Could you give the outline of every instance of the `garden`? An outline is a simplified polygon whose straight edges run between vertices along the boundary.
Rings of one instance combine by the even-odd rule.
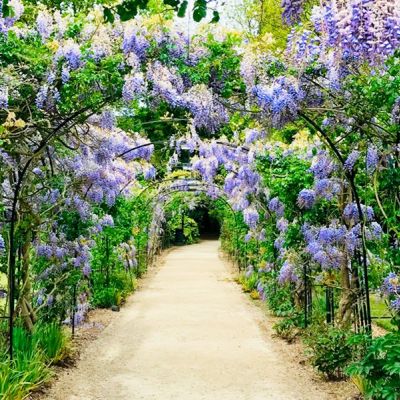
[[[395,400],[400,398],[400,8],[399,0],[244,0],[232,7],[231,14],[215,0],[132,0],[114,1],[2,0],[0,8],[0,399],[21,400],[53,379],[54,367],[73,357],[74,332],[84,326],[91,311],[98,308],[119,309],[167,247],[197,243],[208,228],[219,235],[222,250],[237,270],[237,281],[246,293],[276,318],[275,334],[289,343],[302,342],[310,364],[323,380],[354,382],[364,399]],[[191,21],[192,34],[178,21]]]

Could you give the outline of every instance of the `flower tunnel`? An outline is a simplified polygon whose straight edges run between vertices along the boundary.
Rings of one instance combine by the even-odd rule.
[[[212,227],[218,233],[222,251],[238,266],[239,280],[243,287],[298,331],[314,325],[366,334],[370,338],[373,325],[385,319],[390,331],[400,328],[400,249],[399,244],[400,186],[400,12],[397,0],[283,1],[281,6],[270,4],[271,20],[257,35],[209,24],[191,35],[174,24],[174,11],[185,14],[187,2],[176,1],[164,14],[156,5],[115,6],[99,5],[83,10],[77,5],[64,7],[11,0],[0,5],[0,299],[0,347],[6,349],[0,362],[9,365],[19,352],[17,336],[20,332],[31,338],[42,323],[74,329],[84,322],[89,309],[120,307],[161,251],[175,242],[195,243],[203,226]],[[203,18],[202,1],[195,1],[195,18]]]

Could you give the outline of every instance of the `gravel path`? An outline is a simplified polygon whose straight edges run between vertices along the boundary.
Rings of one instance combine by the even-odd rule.
[[[337,398],[318,390],[313,381],[295,363],[291,363],[280,351],[280,345],[266,335],[260,327],[263,316],[260,310],[252,304],[233,281],[227,265],[218,255],[219,242],[208,240],[197,244],[171,250],[162,266],[148,278],[143,288],[133,295],[120,313],[102,333],[98,339],[89,344],[76,368],[70,370],[60,376],[45,398],[55,400],[134,400],[138,399],[175,400],[293,400],[317,400]]]

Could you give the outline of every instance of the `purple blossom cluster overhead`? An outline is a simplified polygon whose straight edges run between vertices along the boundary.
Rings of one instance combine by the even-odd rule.
[[[3,238],[1,234],[0,235],[0,255],[3,255],[4,254],[6,249],[5,244],[4,238]]]
[[[262,109],[270,115],[272,124],[275,127],[279,128],[289,121],[293,120],[297,115],[301,101],[304,99],[305,93],[301,87],[299,81],[294,77],[280,76],[268,82],[254,86],[252,90],[252,93],[258,104]]]
[[[303,8],[304,0],[282,0],[281,4],[282,10],[283,8],[282,16],[283,20],[289,25],[293,25],[294,23],[298,22],[303,11]]]

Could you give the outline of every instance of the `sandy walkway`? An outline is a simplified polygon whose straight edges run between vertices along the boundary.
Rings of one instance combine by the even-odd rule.
[[[45,398],[55,400],[92,400],[96,399],[119,400],[153,399],[160,400],[268,400],[295,400],[332,399],[328,395],[319,391],[309,379],[280,355],[279,346],[267,337],[259,327],[262,312],[249,302],[238,286],[232,282],[228,269],[218,255],[218,241],[204,241],[199,244],[176,249],[169,253],[163,266],[148,281],[143,289],[136,293],[115,319],[96,340],[89,345],[77,367],[62,375]]]

